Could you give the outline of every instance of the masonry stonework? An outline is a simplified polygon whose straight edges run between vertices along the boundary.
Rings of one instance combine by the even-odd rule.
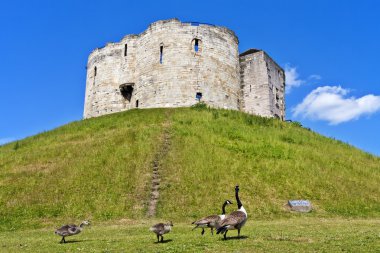
[[[87,73],[84,118],[89,118],[116,112],[137,108],[178,107],[188,107],[201,101],[213,107],[237,110],[268,117],[276,117],[284,119],[285,115],[284,95],[285,83],[284,71],[264,51],[252,49],[247,51],[239,56],[238,45],[238,39],[232,30],[225,28],[207,24],[195,23],[183,23],[176,19],[171,19],[156,22],[151,24],[146,31],[138,35],[127,35],[120,42],[107,44],[104,48],[95,49],[89,56],[87,67]]]
[[[279,66],[262,50],[250,49],[240,55],[240,65],[241,83],[242,95],[241,110],[247,113],[269,117],[276,117],[284,120],[285,116],[285,101],[284,97],[285,81],[285,74],[281,67]]]

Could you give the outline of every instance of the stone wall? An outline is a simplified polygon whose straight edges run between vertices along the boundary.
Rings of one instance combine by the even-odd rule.
[[[138,35],[127,35],[118,43],[108,43],[105,47],[93,50],[88,59],[84,117],[88,118],[136,108],[173,107],[186,107],[202,101],[213,107],[240,110],[251,114],[284,119],[285,115],[284,90],[285,73],[264,51],[252,49],[247,51],[239,56],[238,47],[238,39],[232,31],[226,28],[212,25],[196,23],[183,23],[176,19],[153,22],[145,31]]]
[[[214,107],[232,109],[238,109],[239,105],[240,85],[238,49],[238,40],[234,33],[226,28],[209,25],[187,23],[183,23],[175,19],[152,23],[147,30],[138,35],[125,36],[120,43],[109,43],[103,48],[94,50],[89,57],[87,68],[87,78],[84,117],[87,118],[134,108],[173,107],[190,106],[198,102],[196,95],[201,96],[200,100]],[[129,85],[134,88],[130,99],[126,99],[120,91],[120,85]],[[125,45],[127,45],[127,53],[125,53]]]
[[[285,105],[284,101],[285,77],[283,69],[280,67],[262,50],[250,49],[240,55],[241,95],[242,93],[241,106],[241,110],[247,113],[269,117],[277,117],[283,120],[285,119]]]

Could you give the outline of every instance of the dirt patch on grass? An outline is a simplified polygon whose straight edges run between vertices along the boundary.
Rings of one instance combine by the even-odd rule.
[[[163,169],[162,162],[167,155],[170,148],[171,135],[170,130],[171,126],[171,122],[169,120],[169,113],[166,114],[166,119],[163,126],[163,133],[161,138],[161,142],[162,142],[161,146],[156,154],[152,164],[152,173],[151,186],[150,197],[147,215],[149,217],[153,217],[156,213],[156,209],[159,197],[159,192],[161,179],[160,172]]]

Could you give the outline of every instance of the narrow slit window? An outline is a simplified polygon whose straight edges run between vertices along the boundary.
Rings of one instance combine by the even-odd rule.
[[[94,70],[94,76],[98,75],[97,74],[97,67],[95,65]]]
[[[195,39],[194,47],[194,51],[197,52],[198,52],[199,48],[199,40],[197,39]]]
[[[139,100],[136,100],[136,108],[140,107],[139,106]]]
[[[160,64],[164,63],[163,62],[163,47],[161,44],[160,49]]]
[[[125,58],[127,56],[128,46],[129,45],[125,44],[124,53]]]

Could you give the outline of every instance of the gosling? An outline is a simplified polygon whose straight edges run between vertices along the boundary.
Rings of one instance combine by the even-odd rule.
[[[154,232],[157,236],[157,242],[163,242],[163,234],[169,233],[171,230],[173,226],[173,224],[170,220],[170,222],[165,224],[164,223],[160,223],[153,225],[150,229],[150,231]],[[160,239],[161,236],[161,241]]]
[[[74,224],[71,224],[65,225],[59,228],[55,231],[55,234],[59,236],[62,236],[60,243],[66,243],[65,238],[65,237],[70,236],[72,236],[81,233],[83,229],[86,225],[90,225],[90,221],[85,220],[78,226]]]

